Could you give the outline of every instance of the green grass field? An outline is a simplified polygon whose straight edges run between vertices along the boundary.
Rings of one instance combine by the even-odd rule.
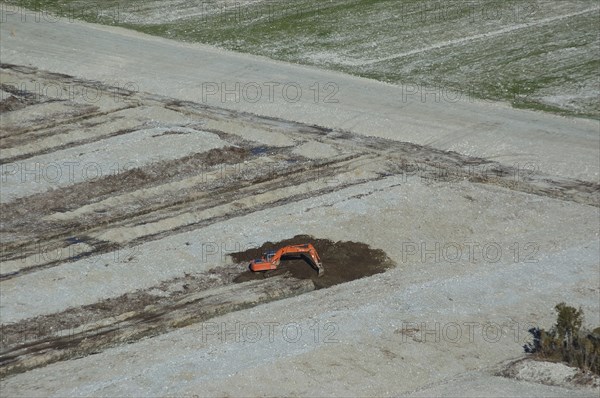
[[[274,59],[326,68],[387,82],[426,87],[442,94],[457,91],[478,98],[508,101],[512,106],[600,119],[600,59],[599,2],[594,0],[558,1],[495,1],[340,0],[248,1],[235,2],[219,0],[205,1],[38,1],[20,0],[5,2],[88,21],[122,26],[151,34],[183,41],[207,43],[235,51],[266,56]]]

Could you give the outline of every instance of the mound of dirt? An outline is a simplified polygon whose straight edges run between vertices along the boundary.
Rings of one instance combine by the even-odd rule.
[[[18,98],[14,96],[11,96],[6,99],[0,101],[0,112],[8,112],[18,110],[23,108],[26,107],[26,104]]]
[[[348,241],[340,241],[336,242],[326,239],[318,239],[308,235],[298,235],[293,238],[276,242],[266,242],[261,247],[231,254],[233,261],[237,263],[248,263],[253,259],[262,257],[264,252],[268,250],[276,250],[287,245],[310,243],[315,247],[322,261],[325,272],[323,276],[318,277],[316,270],[312,268],[309,262],[303,259],[289,258],[284,257],[277,270],[264,273],[247,271],[239,275],[234,281],[238,283],[256,279],[260,279],[277,274],[289,272],[293,277],[301,279],[312,279],[317,289],[324,288],[383,272],[395,264],[382,249],[374,249],[363,243]]]
[[[577,368],[569,366],[563,363],[559,363],[530,359],[521,359],[508,364],[506,368],[500,372],[500,376],[531,382],[563,387],[581,387],[600,388],[600,377],[588,371],[583,371]]]

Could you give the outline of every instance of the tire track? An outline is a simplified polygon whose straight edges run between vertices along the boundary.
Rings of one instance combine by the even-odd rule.
[[[414,55],[451,46],[468,43],[472,41],[487,39],[513,32],[519,30],[539,26],[585,14],[592,12],[600,11],[599,7],[595,7],[584,10],[557,16],[544,18],[533,22],[519,24],[493,31],[452,40],[437,43],[433,45],[404,52],[381,58],[374,60],[368,60],[350,61],[340,62],[344,65],[353,66],[366,66]]]
[[[468,181],[499,186],[513,190],[599,207],[600,186],[593,183],[555,177],[539,173],[535,170],[522,170],[496,162],[415,144],[359,135],[347,132],[205,106],[144,93],[128,93],[138,101],[136,106],[159,107],[183,115],[192,121],[191,128],[214,133],[232,146],[159,162],[94,181],[86,181],[0,205],[2,213],[1,235],[3,242],[2,260],[6,263],[1,277],[9,278],[111,250],[131,247],[144,242],[195,229],[255,211],[330,192],[367,181],[393,175],[402,175],[440,182]],[[211,125],[236,126],[283,134],[296,144],[291,147],[270,147],[224,130],[203,128],[209,121]],[[331,147],[340,154],[337,158],[320,160],[310,159],[292,154],[294,148],[305,142],[316,142]],[[41,244],[48,250],[67,250],[72,244],[69,239],[78,239],[84,248],[66,259],[30,264]],[[203,175],[225,167],[239,168],[267,164],[272,166],[229,178],[223,175],[215,181],[204,180]],[[298,191],[297,186],[307,187],[325,177],[333,179],[360,171],[371,173],[368,178],[348,177],[339,183],[306,188],[305,192]],[[30,69],[29,74],[38,74],[48,79],[70,79]],[[106,131],[101,139],[114,134],[126,135],[128,131]],[[68,118],[63,125],[76,126]],[[275,197],[264,196],[265,192],[277,193]],[[47,149],[49,155],[58,150]]]
[[[124,249],[152,240],[194,229],[270,207],[312,196],[327,193],[366,181],[362,179],[328,186],[324,183],[314,189],[305,185],[325,177],[332,178],[359,167],[364,158],[352,156],[338,161],[328,161],[318,167],[327,167],[326,172],[319,168],[306,168],[302,165],[283,170],[275,176],[268,178],[260,175],[250,180],[234,180],[218,189],[208,189],[193,193],[184,192],[169,203],[162,203],[157,206],[143,206],[136,212],[128,211],[122,215],[84,225],[68,221],[61,230],[55,225],[48,231],[39,235],[35,241],[30,240],[6,244],[3,256],[3,272],[0,279],[9,279],[28,273],[33,272],[109,251]],[[38,253],[40,245],[48,252],[71,252],[69,240],[74,237],[89,245],[89,250],[85,251],[77,250],[75,256],[65,259],[52,260],[31,265],[31,259],[41,258]],[[130,239],[108,239],[104,236],[112,231],[127,229],[134,230],[140,226],[143,232]],[[262,192],[264,197],[258,203],[240,207],[240,199],[260,196]],[[296,187],[301,193],[287,195],[289,187]],[[167,227],[161,225],[173,220],[186,220]],[[263,192],[282,192],[278,197],[272,198]]]
[[[5,377],[11,374],[20,373],[56,362],[96,353],[121,344],[134,342],[142,338],[161,334],[220,315],[309,292],[315,289],[312,281],[279,276],[264,280],[250,281],[243,284],[231,284],[199,292],[192,293],[159,305],[150,305],[140,311],[135,311],[111,318],[82,325],[65,336],[49,336],[21,344],[14,345],[0,352],[0,376]]]

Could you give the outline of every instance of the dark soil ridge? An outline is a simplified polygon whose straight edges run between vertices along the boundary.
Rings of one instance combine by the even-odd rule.
[[[0,352],[0,378],[45,366],[51,363],[82,357],[98,353],[108,348],[137,341],[143,338],[156,336],[224,314],[253,307],[261,304],[294,296],[314,290],[314,286],[310,280],[301,280],[284,275],[259,281],[252,281],[242,284],[231,284],[174,298],[165,303],[148,305],[140,311],[132,311],[95,322],[90,320],[74,329],[16,344]]]

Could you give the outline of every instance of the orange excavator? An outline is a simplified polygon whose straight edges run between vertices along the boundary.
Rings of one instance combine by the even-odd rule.
[[[255,259],[250,262],[250,268],[253,272],[276,270],[283,257],[291,258],[297,258],[301,257],[305,258],[318,273],[318,276],[322,276],[324,272],[321,260],[312,244],[301,244],[299,245],[291,245],[283,247],[276,251],[272,250],[265,252],[262,259]]]

